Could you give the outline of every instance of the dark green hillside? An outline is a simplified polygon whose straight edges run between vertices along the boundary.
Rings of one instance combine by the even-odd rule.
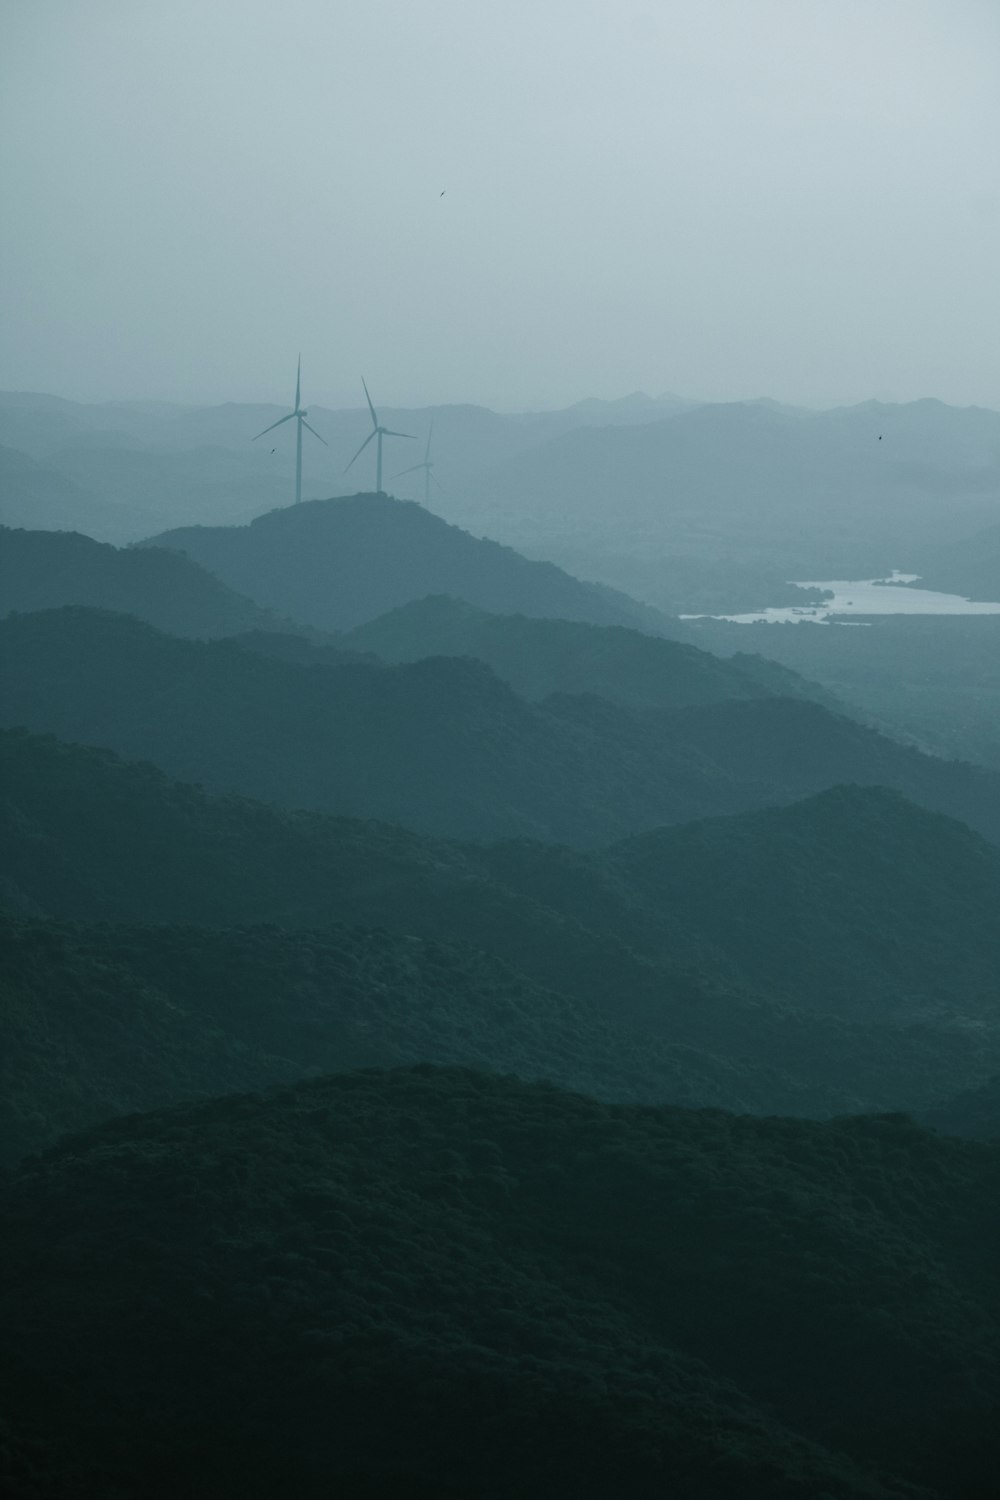
[[[48,1472],[30,1493],[40,1500],[70,1495],[372,1497],[687,1497],[691,1500],[987,1500],[996,1476],[1000,1387],[998,1149],[930,1136],[900,1116],[809,1123],[613,1106],[458,1069],[359,1073],[119,1122],[66,1144],[24,1169],[2,1192],[0,1394],[22,1454],[44,1444]]]
[[[939,1132],[975,1139],[1000,1141],[1000,1074],[977,1088],[965,1091],[935,1108],[923,1112],[920,1123]]]
[[[183,551],[235,589],[271,609],[324,630],[348,629],[415,599],[442,593],[457,596],[485,610],[633,626],[668,635],[683,633],[682,627],[657,611],[612,590],[578,580],[550,563],[530,561],[515,551],[452,526],[417,504],[374,494],[310,502],[269,512],[245,526],[179,528],[150,539],[151,544]]]
[[[953,945],[967,941],[970,953],[957,965],[950,1010],[931,1025],[907,1012],[910,965],[895,992],[880,988],[890,971],[884,965],[872,986],[859,950],[854,981],[872,1002],[868,1013],[827,985],[821,1001],[850,1015],[806,1014],[794,1002],[780,1007],[747,986],[722,948],[711,949],[688,909],[674,910],[651,889],[648,869],[624,881],[622,851],[590,856],[527,842],[478,847],[442,843],[378,824],[279,812],[247,801],[216,798],[110,755],[16,732],[0,733],[0,894],[7,905],[24,914],[93,922],[231,925],[270,922],[297,929],[352,923],[446,944],[465,943],[498,956],[531,988],[556,992],[573,1003],[578,1040],[567,1049],[563,1029],[505,1037],[484,1028],[476,1007],[451,1009],[414,1043],[411,1022],[379,1021],[379,1062],[422,1056],[520,1067],[511,1048],[522,1047],[531,1070],[613,1097],[715,1103],[743,1109],[820,1115],[863,1108],[924,1108],[985,1080],[1000,1067],[1000,1033],[981,1024],[986,1011],[978,982],[993,940],[971,921],[956,922]],[[142,984],[205,1019],[218,1015],[219,969],[228,967],[227,992],[252,995],[257,982],[234,953],[224,966],[212,961],[182,988],[163,958],[173,939],[146,952],[130,939],[127,963]],[[849,901],[841,926],[801,905],[800,921],[817,920],[837,979],[850,967],[853,907]],[[964,865],[960,838],[941,837],[940,886],[961,888],[970,868],[984,878],[984,901],[991,891],[976,841]],[[894,923],[919,955],[922,936],[888,889],[871,882],[868,895],[887,930]],[[900,804],[898,830],[889,816],[875,824],[886,860],[907,847],[906,820],[925,816]],[[620,1035],[596,1041],[597,1016]],[[967,1012],[981,1017],[972,1031],[959,1018]],[[204,952],[231,939],[204,938]],[[108,962],[126,963],[112,943]],[[232,1018],[212,1022],[231,1032]],[[740,819],[730,836],[738,846]]]
[[[76,930],[56,923],[16,920],[0,911],[0,1163],[5,1169],[26,1152],[43,1149],[62,1135],[117,1115],[300,1077],[304,1071],[240,1045],[220,1030],[206,1007],[184,1010],[165,990],[128,963],[127,948],[111,929]]]
[[[724,954],[741,979],[800,1008],[879,1018],[958,1013],[1000,1027],[1000,852],[956,821],[919,809],[883,788],[840,787],[790,806],[656,831],[608,851],[608,860],[632,896],[664,920],[668,942],[674,926],[700,935],[716,954]]]
[[[272,614],[239,595],[183,555],[160,549],[118,549],[75,532],[15,530],[0,527],[0,607],[4,614],[13,611],[38,611],[69,605],[81,605],[131,614],[164,631],[179,636],[210,638],[255,631],[276,631],[282,624]]]
[[[832,705],[832,698],[776,664],[761,663],[765,673],[756,672],[750,657],[729,663],[690,646],[621,627],[601,627],[576,621],[531,619],[520,615],[494,615],[444,595],[415,601],[355,629],[344,642],[394,663],[412,662],[426,656],[470,656],[485,661],[499,677],[527,699],[543,699],[554,693],[589,693],[637,707],[683,708],[717,702],[765,697],[777,693],[793,697],[821,698]]]
[[[174,776],[277,803],[398,822],[434,834],[466,838],[521,836],[590,845],[661,825],[790,801],[842,781],[892,785],[917,802],[962,818],[990,838],[1000,839],[1000,776],[922,755],[808,702],[766,697],[683,710],[635,710],[594,697],[557,696],[535,705],[519,698],[481,662],[438,657],[392,668],[354,659],[309,666],[247,651],[227,642],[194,643],[169,638],[126,616],[69,609],[12,617],[0,625],[0,721],[112,748],[130,757],[153,760]]]
[[[709,1104],[761,1110],[784,1093],[790,1102],[802,1101],[802,1088],[776,1068],[726,1060],[613,1021],[606,1008],[580,994],[570,998],[540,987],[491,956],[469,947],[332,923],[320,930],[261,926],[219,930],[189,926],[84,925],[15,918],[0,914],[0,1165],[52,1145],[60,1136],[122,1114],[356,1067],[421,1062],[454,1063],[554,1082],[612,1100]]]

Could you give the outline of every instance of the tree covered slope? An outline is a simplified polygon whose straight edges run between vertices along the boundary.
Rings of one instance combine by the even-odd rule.
[[[14,1435],[14,1463],[39,1453],[29,1492],[43,1500],[70,1494],[372,1496],[698,1496],[700,1500],[986,1499],[996,1474],[1000,1361],[996,1272],[1000,1150],[932,1136],[900,1117],[809,1122],[622,1107],[458,1069],[355,1073],[121,1121],[69,1142],[23,1169],[3,1190],[0,1306],[7,1335],[0,1358],[0,1392]]]
[[[461,1061],[550,1078],[612,1098],[724,1104],[739,1109],[821,1115],[862,1108],[926,1108],[986,1079],[1000,1067],[995,976],[996,855],[966,831],[885,794],[844,790],[780,813],[677,830],[678,843],[641,842],[587,854],[528,842],[472,846],[432,840],[380,824],[281,812],[245,800],[220,799],[104,753],[9,731],[0,735],[0,891],[7,907],[43,925],[25,932],[26,971],[10,949],[8,1029],[37,1089],[67,1095],[58,1058],[86,1041],[86,1072],[100,1074],[110,1036],[110,1073],[96,1094],[122,1100],[115,1071],[129,1068],[129,1047],[119,1047],[130,985],[156,1009],[147,1040],[141,1007],[130,1045],[166,1060],[149,1105],[211,1087],[211,1068],[190,1080],[156,1038],[159,1030],[187,1048],[212,1032],[221,1090],[242,1047],[253,1049],[254,1080],[367,1062]],[[912,858],[939,894],[939,917],[880,879],[882,864]],[[760,881],[753,938],[741,923],[741,880]],[[866,828],[858,846],[829,837],[830,820]],[[344,990],[345,951],[365,956],[356,979]],[[47,935],[46,918],[101,925]],[[757,860],[755,841],[765,850],[804,848],[808,855]],[[718,850],[733,851],[733,878],[716,878]],[[426,942],[448,950],[438,979]],[[978,886],[967,911],[948,896]],[[876,964],[868,939],[887,935]],[[431,997],[415,1016],[410,1000],[420,992]],[[379,931],[344,937],[345,924]]]

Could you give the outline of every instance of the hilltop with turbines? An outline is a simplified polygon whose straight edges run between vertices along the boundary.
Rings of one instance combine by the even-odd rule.
[[[345,1493],[373,1500],[660,1495],[664,1484],[704,1500],[985,1500],[995,1483],[1000,1392],[995,1206],[999,1176],[1000,613],[837,616],[845,577],[902,605],[923,565],[987,594],[999,515],[1000,416],[928,404],[825,412],[640,397],[516,415],[470,406],[376,409],[304,407],[299,361],[293,408],[82,403],[0,394],[0,1021],[3,1352],[0,1356],[0,1484],[18,1500]],[[769,609],[799,623],[751,625],[739,612]],[[342,492],[369,463],[374,488]]]

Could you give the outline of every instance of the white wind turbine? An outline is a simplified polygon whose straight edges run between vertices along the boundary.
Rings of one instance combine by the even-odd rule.
[[[430,487],[432,480],[439,490],[443,488],[432,473],[434,464],[430,457],[433,428],[433,419],[429,428],[425,452],[425,456],[423,461],[391,477],[398,478],[422,470],[424,474],[424,505],[429,508],[430,492]]]
[[[326,442],[306,420],[307,411],[300,408],[300,398],[301,354],[299,356],[297,370],[295,402],[294,410],[271,425],[255,436],[253,441],[289,421],[297,418],[296,470],[295,503],[301,503],[302,475],[302,428],[305,427],[326,446]]]
[[[382,494],[382,444],[383,436],[394,436],[403,438],[412,439],[414,435],[397,432],[382,426],[379,422],[364,380],[362,377],[363,385],[373,424],[373,430],[363,442],[349,463],[345,468],[344,473],[348,472],[362,452],[373,439],[377,439],[376,490],[378,494]]]

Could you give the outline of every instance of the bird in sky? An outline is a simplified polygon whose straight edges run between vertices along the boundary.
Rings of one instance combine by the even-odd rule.
[[[445,195],[446,190],[442,190],[439,194],[439,198],[440,197],[446,196]]]

